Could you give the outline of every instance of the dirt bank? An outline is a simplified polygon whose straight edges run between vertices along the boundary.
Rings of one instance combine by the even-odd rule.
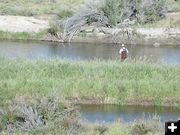
[[[49,26],[49,22],[48,20],[38,19],[37,19],[33,17],[16,16],[0,16],[0,31],[11,32],[36,32],[36,33],[40,31],[48,28]]]
[[[83,106],[83,104],[87,105],[85,104],[94,105],[111,105],[109,104],[120,105],[118,104],[123,105],[127,105],[144,106],[157,106],[158,104],[155,104],[155,100],[152,98],[151,97],[142,99],[141,97],[141,99],[133,98],[128,99],[127,101],[122,104],[120,103],[115,99],[111,99],[100,97],[69,97],[62,101],[63,103],[70,104],[68,103],[73,104],[82,104]],[[159,104],[159,106],[170,107],[179,107],[177,106],[179,103],[180,99],[171,98],[165,97],[167,98],[164,98],[161,104]]]
[[[155,46],[166,45],[180,45],[180,28],[122,28],[111,28],[99,27],[89,26],[85,26],[81,28],[81,32],[78,36],[74,36],[71,42],[78,42],[99,43],[116,43],[135,44],[147,45],[150,44]],[[45,30],[49,28],[49,22],[50,18],[44,17],[40,17],[36,18],[32,17],[16,16],[0,16],[0,31],[9,32],[11,33],[20,32],[37,33],[43,30]],[[68,38],[64,39],[60,37],[64,37],[62,36],[54,36],[50,34],[46,34],[41,37],[37,37],[37,40],[49,41],[64,42],[69,42]],[[56,35],[62,35],[64,34],[60,33]]]

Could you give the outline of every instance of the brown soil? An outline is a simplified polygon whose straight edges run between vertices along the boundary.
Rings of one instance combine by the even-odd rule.
[[[80,104],[93,104],[91,105],[96,104],[96,105],[100,104],[118,104],[114,102],[101,97],[91,97],[93,98],[87,97],[81,97],[83,98],[77,97],[69,97],[68,99],[67,97],[65,103]],[[153,106],[155,105],[155,101],[151,98],[147,98],[141,99],[135,98],[137,99],[130,99],[127,101],[126,101],[125,105],[132,105],[149,106]],[[161,106],[165,106],[170,107],[176,106],[180,103],[180,99],[169,98],[165,98],[162,102]]]

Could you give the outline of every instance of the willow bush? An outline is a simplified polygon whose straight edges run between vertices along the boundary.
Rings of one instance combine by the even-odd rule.
[[[62,26],[64,30],[64,36],[62,36],[69,39],[69,41],[70,41],[74,35],[78,35],[80,31],[82,26],[89,25],[101,26],[106,27],[111,27],[119,25],[120,26],[125,24],[125,26],[128,25],[138,23],[143,24],[148,23],[152,23],[165,17],[166,6],[165,5],[165,0],[94,0],[96,1],[90,0],[86,0],[84,6],[76,13],[73,16],[66,19],[65,20]]]
[[[53,129],[58,129],[63,132],[70,132],[68,133],[76,132],[76,130],[78,130],[79,125],[79,121],[80,115],[79,110],[72,105],[65,106],[63,103],[61,103],[59,98],[52,95],[53,96],[45,97],[32,97],[28,98],[27,96],[17,96],[13,99],[9,100],[9,101],[6,105],[2,106],[2,112],[0,112],[0,134],[5,133],[16,134],[18,131],[24,133],[34,134],[46,132],[51,132],[55,130]]]
[[[101,10],[104,12],[105,16],[107,16],[111,25],[116,25],[128,19],[130,21],[134,20],[139,23],[152,23],[165,17],[165,13],[166,9],[165,0],[104,0],[104,3],[100,9]]]
[[[142,5],[139,12],[139,22],[144,23],[152,23],[164,18],[165,16],[166,9],[166,5],[164,0],[149,0],[151,1],[145,0],[147,1],[142,1]]]

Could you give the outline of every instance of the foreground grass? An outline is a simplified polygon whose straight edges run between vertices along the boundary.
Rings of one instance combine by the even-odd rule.
[[[119,120],[113,123],[89,123],[81,120],[80,115],[78,109],[73,106],[68,105],[65,106],[59,102],[59,98],[55,95],[53,96],[45,97],[41,97],[28,99],[24,97],[18,97],[12,100],[5,106],[0,111],[0,133],[5,135],[12,134],[22,135],[27,134],[31,135],[40,134],[54,134],[67,135],[71,134],[82,135],[133,135],[131,134],[142,135],[144,134],[149,135],[161,135],[164,131],[160,121],[159,117],[155,116],[146,120],[143,118],[130,123],[125,123]]]
[[[106,125],[99,125],[93,124],[95,125],[87,124],[83,124],[86,126],[80,130],[79,135],[113,135],[162,135],[164,130],[158,120],[159,119],[152,119],[147,121],[141,120],[137,121],[130,124],[124,124],[121,122],[116,122],[112,124]]]
[[[104,103],[127,104],[157,105],[165,105],[176,106],[180,105],[180,101],[179,97],[180,93],[180,74],[180,67],[178,66],[155,65],[151,64],[137,63],[133,62],[133,63],[128,62],[122,63],[118,61],[78,61],[80,62],[54,59],[55,60],[32,60],[14,59],[16,60],[1,58],[0,61],[0,98],[1,104],[5,104],[8,100],[13,98],[18,95],[37,96],[46,96],[54,92],[60,97],[65,100],[70,99],[74,102],[78,101],[82,103],[88,101],[95,100],[96,103]]]
[[[59,127],[55,127],[51,129],[51,128],[47,130],[47,128],[44,128],[36,129],[30,132],[26,132],[18,131],[14,132],[14,135],[22,135],[27,134],[25,135],[48,134],[56,134],[65,135],[69,135],[69,133],[74,133],[78,135],[134,135],[132,134],[139,135],[163,135],[164,131],[164,130],[160,124],[156,120],[152,121],[153,120],[146,122],[144,121],[136,122],[129,124],[124,124],[121,122],[116,122],[112,124],[96,124],[82,123],[81,127],[77,130],[73,132],[70,131],[72,130],[65,130]],[[9,133],[5,131],[1,133],[4,135],[8,135]]]

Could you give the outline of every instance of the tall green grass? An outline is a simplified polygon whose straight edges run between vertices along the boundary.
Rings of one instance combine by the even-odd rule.
[[[43,36],[44,35],[47,33],[45,29],[44,31],[38,32],[40,33],[36,33],[30,32],[32,33],[24,32],[18,32],[12,33],[14,32],[8,32],[0,31],[0,39],[3,40],[5,39],[10,40],[40,40]]]
[[[122,63],[119,61],[98,61],[100,60],[92,61],[69,61],[56,59],[50,60],[33,60],[13,59],[0,58],[0,100],[2,105],[8,100],[13,98],[18,95],[27,95],[31,96],[35,95],[42,96],[46,96],[53,92],[57,92],[57,96],[61,97],[64,99],[69,98],[73,99],[74,98],[84,101],[82,100],[98,99],[96,103],[108,103],[123,104],[164,105],[178,106],[180,103],[179,94],[180,96],[180,67],[178,66],[159,65],[140,63],[134,63],[126,62]]]

